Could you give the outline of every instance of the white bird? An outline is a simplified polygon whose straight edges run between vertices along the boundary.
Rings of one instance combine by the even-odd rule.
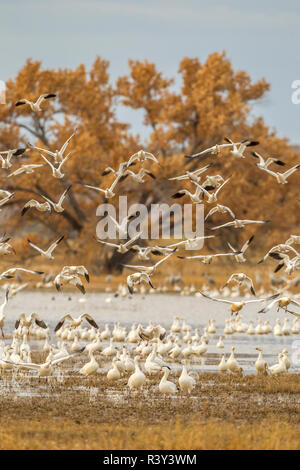
[[[7,278],[13,278],[17,272],[21,271],[22,272],[33,274],[41,275],[45,273],[43,271],[31,270],[25,268],[17,267],[13,267],[15,268],[11,268],[5,271],[0,274],[0,279]]]
[[[4,206],[10,199],[14,198],[14,193],[10,194],[6,196],[2,199],[0,201],[0,207]],[[1,208],[0,210],[1,212]]]
[[[264,170],[268,168],[272,163],[276,164],[280,166],[284,166],[285,164],[286,163],[274,157],[270,157],[265,160],[264,159],[260,154],[256,152],[252,152],[252,154],[254,157],[259,159],[259,163],[256,163],[256,166],[259,168]]]
[[[168,246],[163,248],[173,249],[175,247],[183,246],[185,250],[195,250],[199,248],[199,244],[205,239],[215,238],[215,235],[210,235],[208,236],[196,236],[193,238],[188,239],[177,242]]]
[[[50,93],[46,93],[48,94],[43,94],[40,96],[39,97],[36,102],[28,101],[30,100],[24,99],[18,100],[15,104],[16,107],[21,106],[26,104],[29,105],[32,111],[38,113],[36,112],[41,112],[42,110],[40,106],[44,100],[45,100],[57,97],[56,96],[56,94]]]
[[[95,359],[93,350],[88,350],[88,353],[90,361],[85,364],[79,371],[80,374],[86,376],[92,375],[96,373],[97,373],[98,369],[99,369],[99,365],[96,359]]]
[[[287,310],[288,305],[291,304],[300,307],[300,303],[288,296],[285,296],[278,298],[279,293],[276,298],[270,302],[267,306],[260,310],[258,313],[265,313],[272,309],[273,306],[277,303],[278,305],[277,312],[280,308],[285,309],[286,312],[291,313],[296,316],[300,318],[300,314]]]
[[[70,321],[70,326],[73,328],[78,328],[82,323],[85,318],[89,324],[93,327],[97,329],[99,328],[97,324],[92,317],[88,314],[81,314],[79,317],[75,318],[73,317],[69,314],[67,314],[62,317],[56,326],[54,330],[55,333],[62,327],[66,319]]]
[[[75,274],[65,274],[61,272],[55,277],[53,282],[57,290],[60,291],[63,286],[69,284],[73,285],[78,289],[84,294],[86,293],[85,288],[79,276]]]
[[[211,165],[212,164],[209,164],[204,167],[196,170],[194,171],[189,171],[187,170],[183,175],[175,177],[169,178],[169,180],[180,180],[178,181],[185,180],[189,180],[195,182],[199,182],[201,178],[200,175],[208,169]]]
[[[154,288],[154,287],[151,280],[149,275],[146,273],[142,272],[138,272],[127,276],[127,285],[129,293],[132,294],[134,293],[134,286],[141,284],[143,282],[148,283],[153,290]]]
[[[10,177],[19,175],[25,173],[25,174],[29,174],[34,173],[34,170],[43,166],[45,165],[43,164],[22,164],[21,167],[16,170],[8,175],[7,178],[11,178]]]
[[[136,161],[141,162],[145,162],[146,160],[150,160],[156,163],[159,163],[156,157],[152,154],[143,150],[141,150],[131,156],[128,161],[128,166],[129,166],[134,162]]]
[[[173,255],[174,251],[171,253],[170,253],[156,263],[152,266],[146,267],[148,266],[132,265],[121,265],[124,267],[135,270],[140,271],[149,275],[149,276],[153,274],[155,272],[159,265],[166,261],[169,257]]]
[[[276,294],[266,298],[262,299],[247,300],[234,302],[229,300],[213,298],[206,294],[200,291],[201,295],[204,297],[209,299],[213,301],[229,304],[231,307],[231,314],[237,314],[243,307],[249,303],[260,302],[265,302],[272,299],[277,298],[280,294]]]
[[[186,158],[193,158],[205,155],[206,153],[216,154],[220,153],[221,149],[224,148],[228,148],[239,145],[243,145],[247,146],[245,147],[258,145],[258,142],[254,141],[246,140],[242,140],[244,141],[233,143],[230,139],[226,138],[225,139],[225,140],[230,143],[224,144],[218,144],[204,150],[196,154],[190,155],[186,155]]]
[[[181,392],[182,391],[183,392],[187,391],[189,395],[190,394],[196,384],[195,380],[192,376],[188,374],[187,369],[187,363],[184,359],[183,361],[183,365],[181,374],[178,380]]]
[[[164,396],[168,395],[172,395],[176,393],[177,392],[177,388],[175,384],[172,382],[167,380],[168,377],[170,372],[170,368],[168,366],[164,366],[160,369],[164,371],[163,377],[162,378],[159,384],[159,390]]]
[[[156,179],[155,175],[151,172],[143,168],[141,168],[138,173],[134,173],[134,172],[130,170],[126,170],[122,178],[122,181],[129,176],[131,178],[135,181],[139,183],[144,183],[145,181],[145,176],[149,175],[152,179]]]
[[[43,250],[33,243],[28,239],[28,242],[30,246],[40,253],[42,257],[53,260],[54,258],[54,256],[52,254],[55,249],[64,238],[64,236],[62,236],[54,242],[49,246],[47,250]]]
[[[242,247],[240,251],[234,249],[232,245],[228,242],[227,243],[232,252],[235,253],[235,261],[239,263],[243,263],[246,262],[246,259],[244,255],[249,246],[253,240],[254,239],[254,235],[252,235],[246,242]]]
[[[273,375],[277,375],[283,373],[287,371],[284,360],[283,361],[284,354],[280,353],[278,357],[279,360],[278,363],[270,367],[269,368],[270,373]]]
[[[3,169],[7,169],[11,167],[12,165],[11,161],[12,157],[17,156],[23,155],[26,151],[28,149],[24,148],[17,148],[19,149],[15,149],[6,151],[0,151],[0,158],[1,164]],[[4,157],[5,154],[5,159]]]
[[[274,172],[268,169],[264,169],[264,171],[273,176],[274,176],[279,184],[287,184],[287,178],[293,174],[300,166],[300,164],[298,164],[296,165],[285,172],[284,173]]]
[[[191,201],[196,204],[202,203],[203,201],[203,191],[202,189],[198,184],[194,193],[192,193],[189,191],[185,189],[177,191],[176,193],[172,195],[173,200],[174,199],[178,199],[181,198],[186,195],[190,197]]]
[[[177,256],[178,258],[183,259],[199,259],[202,263],[207,264],[211,264],[214,258],[218,257],[229,256],[233,256],[238,253],[216,253],[218,254],[208,255],[203,255],[185,256]]]
[[[28,363],[16,363],[8,361],[5,361],[15,366],[27,369],[33,369],[38,371],[38,376],[40,377],[49,376],[52,374],[53,370],[53,366],[59,363],[69,359],[83,352],[85,348],[83,347],[82,349],[78,351],[63,357],[52,360],[51,359],[42,364]]]
[[[72,266],[64,266],[61,271],[62,274],[71,275],[84,276],[85,278],[88,283],[90,282],[90,277],[87,268],[83,265],[76,265]]]
[[[129,377],[128,382],[127,384],[130,389],[130,390],[135,389],[140,389],[144,384],[146,380],[146,377],[144,373],[140,370],[138,359],[139,361],[139,356],[134,357],[134,362],[135,368],[134,373]]]
[[[59,199],[57,203],[53,202],[52,200],[48,198],[43,195],[41,195],[53,208],[55,212],[60,213],[64,211],[64,209],[62,206],[64,200],[71,187],[71,185],[66,188],[66,189],[62,194]]]
[[[54,152],[50,151],[46,149],[40,148],[39,147],[28,144],[30,147],[45,153],[48,155],[49,155],[54,158],[54,162],[56,163],[60,163],[62,162],[64,158],[64,154],[70,141],[76,133],[76,128],[75,131],[66,141],[59,150],[57,150]]]
[[[51,205],[47,201],[43,203],[40,202],[33,199],[32,199],[25,204],[21,212],[21,216],[25,216],[24,215],[29,209],[34,208],[40,212],[51,212]]]
[[[235,143],[230,139],[226,137],[223,139],[231,144],[232,144],[232,149],[230,150],[232,155],[239,158],[245,158],[244,151],[245,151],[247,147],[255,146],[259,144],[259,142],[255,141],[243,141],[243,142],[239,144]]]
[[[110,247],[115,248],[117,252],[122,254],[126,253],[130,250],[130,246],[138,239],[140,238],[141,234],[142,233],[138,233],[136,236],[131,239],[130,239],[124,243],[120,243],[118,244],[110,242],[107,242],[97,238],[96,241]]]
[[[266,363],[263,359],[262,354],[262,349],[258,347],[256,349],[258,352],[258,356],[255,362],[255,367],[257,372],[260,373],[264,372],[266,369],[267,364]]]
[[[250,277],[243,273],[233,273],[229,278],[225,284],[224,284],[223,288],[225,288],[229,283],[233,281],[237,283],[239,286],[244,285],[245,285],[250,288],[252,294],[256,296],[255,291],[252,279]]]
[[[232,210],[228,207],[223,205],[218,204],[210,210],[206,216],[205,219],[206,220],[211,216],[216,213],[220,213],[222,214],[229,213],[232,218],[235,219],[235,215]]]
[[[50,167],[52,171],[52,176],[57,179],[61,179],[65,176],[63,172],[61,171],[63,166],[66,162],[71,154],[71,152],[68,153],[59,164],[56,168],[41,152],[39,152],[43,159]]]
[[[235,228],[244,228],[245,225],[252,224],[262,224],[270,222],[270,220],[264,220],[260,221],[254,220],[244,220],[236,219],[234,220],[226,223],[215,227],[211,228],[211,230],[216,230],[225,227],[229,227],[231,226]]]
[[[235,348],[233,345],[231,349],[231,354],[226,363],[227,368],[230,372],[235,373],[239,371],[240,369],[240,367],[234,355]]]
[[[300,236],[298,235],[290,235],[290,238],[284,243],[290,245],[291,245],[295,243],[296,244],[300,244]]]
[[[205,187],[199,184],[194,182],[194,184],[198,187],[200,187],[203,193],[207,198],[206,200],[207,204],[211,204],[216,202],[217,201],[217,197],[219,192],[225,184],[229,181],[231,177],[229,177],[221,184],[215,192],[211,193],[209,193]]]

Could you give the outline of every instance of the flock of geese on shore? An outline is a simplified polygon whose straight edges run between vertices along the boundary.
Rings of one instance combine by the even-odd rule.
[[[149,375],[164,372],[158,389],[164,394],[174,394],[177,389],[176,385],[168,380],[170,369],[167,361],[181,358],[184,363],[179,381],[180,388],[190,393],[196,381],[188,372],[188,363],[195,356],[202,356],[206,351],[209,334],[213,334],[213,320],[200,337],[197,329],[193,337],[175,318],[169,333],[160,325],[150,325],[146,328],[133,325],[128,335],[120,325],[114,327],[122,333],[117,340],[126,342],[121,352],[113,345],[116,335],[106,329],[101,332],[93,318],[87,313],[74,320],[71,315],[65,315],[54,329],[58,340],[57,346],[50,344],[50,334],[48,325],[34,313],[28,317],[21,315],[16,325],[11,345],[0,346],[0,367],[2,371],[16,369],[37,369],[39,376],[51,375],[53,366],[86,351],[91,360],[78,371],[83,375],[96,374],[100,367],[94,355],[98,351],[103,357],[112,358],[112,367],[107,374],[108,380],[115,380],[130,372],[128,383],[129,389],[142,387],[146,379],[140,364],[141,358],[146,358],[144,368]],[[209,289],[195,293],[212,301],[227,304],[235,317],[225,321],[224,336],[237,332],[252,334],[267,334],[273,331],[269,323],[260,321],[255,328],[252,321],[246,327],[239,312],[249,303],[257,303],[260,314],[269,311],[275,306],[296,317],[290,334],[298,334],[298,313],[287,308],[300,307],[300,303],[287,292],[291,281],[282,290],[262,298],[257,298],[253,280],[245,273],[238,272],[231,275],[221,290],[220,298],[216,298]],[[123,254],[131,251],[142,261],[150,261],[151,255],[163,257],[151,266],[140,264],[122,264],[123,268],[134,272],[126,276],[127,288],[131,296],[143,285],[149,285],[152,291],[156,290],[152,278],[161,265],[173,257],[187,260],[196,259],[205,264],[211,264],[216,257],[229,257],[237,263],[246,263],[246,251],[255,238],[252,234],[241,248],[235,248],[228,242],[229,251],[225,253],[205,254],[181,257],[176,254],[179,248],[196,250],[202,240],[216,237],[212,235],[191,238],[164,246],[142,246],[138,244],[140,233],[130,239],[119,243],[97,239],[98,242]],[[225,180],[221,175],[207,175],[202,182],[203,175],[212,166],[208,165],[169,179],[175,181],[190,181],[194,190],[180,189],[172,197],[176,200],[187,195],[194,204],[215,205],[206,213],[205,220],[217,213],[229,216],[232,220],[210,228],[214,231],[224,228],[242,229],[246,226],[254,224],[266,224],[270,220],[239,220],[230,208],[217,202],[223,187],[231,182],[231,176]],[[8,174],[6,178],[15,178],[21,174],[31,174],[46,164],[50,168],[53,178],[60,179],[64,178],[63,167],[72,154],[66,149],[76,134],[76,128],[60,149],[52,151],[28,143],[28,147],[0,151],[0,161],[2,168],[10,170],[14,160],[31,151],[38,151],[42,159],[41,164],[24,164]],[[101,193],[107,201],[116,195],[117,185],[126,178],[131,178],[138,183],[144,183],[147,176],[155,180],[155,175],[143,167],[136,173],[130,169],[138,164],[148,161],[152,164],[159,164],[158,159],[151,153],[141,150],[119,165],[118,170],[107,166],[101,175],[114,174],[114,182],[106,189],[82,183],[85,188]],[[294,246],[300,244],[300,235],[292,235],[284,243],[271,247],[259,264],[269,259],[276,260],[275,273],[284,268],[285,275],[289,276],[300,269],[300,255]],[[59,291],[66,285],[74,286],[85,295],[85,282],[91,282],[88,270],[84,265],[66,266],[48,282]],[[26,287],[11,285],[10,280],[22,273],[45,276],[44,272],[14,266],[0,274],[0,280],[7,280],[4,301],[0,308],[0,327],[4,338],[5,310],[10,296]],[[207,154],[217,155],[225,148],[229,149],[233,158],[246,159],[246,150],[259,144],[256,140],[243,140],[237,143],[225,137],[226,143],[216,145],[193,155],[186,155],[190,159],[198,159]],[[279,158],[265,158],[257,152],[251,152],[251,156],[257,160],[256,166],[266,175],[270,175],[280,184],[288,184],[288,178],[300,167],[297,163],[285,172],[271,171],[270,166],[286,166]],[[60,213],[64,211],[63,204],[70,190],[70,186],[54,201],[40,194],[43,201],[29,200],[21,210],[22,217],[30,210]],[[279,363],[269,368],[262,358],[262,348],[257,348],[259,353],[255,366],[257,371],[275,374],[288,371],[290,365],[286,349],[279,353]],[[43,364],[32,364],[28,339],[39,334],[46,338],[43,350],[47,355]],[[44,250],[28,239],[28,244],[39,256],[53,261],[55,251],[63,239],[63,234]],[[57,97],[52,92],[40,96],[35,103],[23,98],[15,106],[29,106],[33,113],[40,113],[42,102]],[[238,289],[242,288],[255,297],[241,300],[225,299],[225,291],[234,283]],[[219,366],[219,371],[241,372],[232,348],[231,356],[226,361],[224,355]],[[14,250],[9,237],[4,234],[0,241],[0,255],[14,254]],[[120,238],[127,234],[128,223],[134,216],[130,215],[122,221],[111,220],[115,225]],[[15,194],[0,188],[0,208],[12,199]],[[281,327],[279,318],[274,327],[274,333],[288,334],[288,318]],[[91,326],[91,331],[86,331],[80,325],[85,318]],[[102,342],[110,338],[110,345],[102,350]],[[66,350],[66,341],[72,341],[71,351]],[[222,338],[218,338],[217,348],[222,349]],[[139,344],[129,351],[127,345]],[[180,344],[181,340],[188,344],[184,347]],[[84,340],[90,342],[82,346]]]

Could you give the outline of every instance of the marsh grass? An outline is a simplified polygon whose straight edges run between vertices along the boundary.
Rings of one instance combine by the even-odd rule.
[[[261,376],[238,377],[225,374],[202,373],[198,375],[197,384],[190,397],[182,396],[178,393],[176,397],[164,399],[158,391],[158,378],[148,380],[144,392],[128,392],[125,378],[109,384],[104,374],[86,378],[79,377],[74,372],[65,377],[40,380],[27,376],[14,380],[27,391],[27,396],[19,396],[8,379],[9,388],[2,395],[0,403],[0,449],[300,449],[300,382],[297,374],[288,374],[277,378]],[[33,395],[38,389],[39,395]]]

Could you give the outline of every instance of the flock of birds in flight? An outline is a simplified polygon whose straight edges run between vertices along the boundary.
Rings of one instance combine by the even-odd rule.
[[[85,351],[89,354],[90,360],[79,372],[86,376],[97,372],[100,366],[93,355],[97,351],[108,358],[113,356],[112,367],[106,376],[113,380],[121,377],[128,372],[132,372],[128,382],[130,388],[141,388],[146,379],[139,365],[139,359],[146,356],[145,369],[150,374],[165,371],[159,387],[163,394],[174,394],[177,386],[168,380],[170,369],[162,357],[167,355],[174,359],[181,356],[184,362],[181,377],[181,389],[190,392],[195,385],[195,380],[187,371],[187,362],[193,355],[200,356],[206,351],[207,337],[197,336],[187,340],[188,345],[184,350],[180,345],[180,333],[188,331],[179,326],[179,319],[175,319],[168,335],[166,329],[159,325],[151,325],[147,328],[133,324],[127,336],[119,325],[114,328],[120,331],[124,342],[139,344],[132,352],[135,356],[133,361],[124,344],[122,355],[113,345],[114,333],[111,337],[107,328],[102,332],[93,318],[87,314],[81,315],[77,320],[66,314],[55,328],[56,337],[63,339],[57,348],[49,344],[49,327],[35,313],[28,317],[21,315],[15,326],[13,343],[0,349],[0,366],[2,370],[14,368],[21,369],[37,369],[39,376],[51,375],[52,366]],[[222,188],[230,183],[231,177],[224,180],[221,175],[204,175],[212,165],[208,165],[169,179],[173,181],[190,181],[194,190],[180,189],[172,197],[177,200],[187,195],[194,204],[214,205],[206,214],[205,221],[216,213],[227,215],[233,220],[211,228],[213,231],[229,227],[240,229],[252,224],[267,224],[269,220],[239,220],[230,208],[218,203]],[[115,243],[97,239],[98,242],[113,249],[122,254],[132,251],[142,261],[149,261],[150,255],[163,256],[160,260],[151,266],[127,264],[121,266],[134,272],[126,277],[128,290],[132,295],[140,284],[145,283],[154,289],[152,278],[159,266],[175,255],[179,248],[196,249],[199,241],[215,235],[191,238],[164,246],[138,246],[139,234],[123,243]],[[4,151],[0,151],[0,162],[3,169],[11,169],[14,158],[21,157],[30,150],[38,151],[43,161],[39,164],[24,164],[8,174],[6,178],[14,178],[21,174],[31,174],[46,164],[50,167],[53,178],[60,179],[64,177],[64,166],[72,153],[67,151],[69,142],[76,134],[76,129],[59,150],[51,151],[28,143],[27,147]],[[86,188],[99,192],[107,199],[113,198],[116,194],[118,184],[128,177],[139,183],[144,183],[146,177],[156,178],[152,172],[142,167],[136,174],[130,169],[137,164],[149,161],[153,164],[159,164],[158,159],[151,153],[140,150],[116,168],[106,167],[101,176],[114,174],[114,182],[105,189],[83,183]],[[299,318],[299,313],[287,309],[291,305],[300,307],[300,303],[290,296],[278,293],[266,297],[235,301],[213,297],[201,291],[200,295],[212,301],[228,304],[239,323],[241,318],[239,313],[246,304],[255,303],[261,304],[260,314],[271,310],[274,305]],[[288,276],[300,269],[300,255],[293,245],[300,244],[300,236],[292,235],[287,241],[271,248],[259,263],[270,258],[277,261],[276,273],[283,268]],[[90,282],[88,268],[80,266],[64,266],[55,277],[53,282],[58,292],[66,285],[73,285],[85,294],[84,281]],[[245,158],[245,150],[260,144],[256,141],[244,140],[237,143],[225,137],[226,143],[215,145],[196,154],[185,156],[190,159],[198,159],[207,154],[217,155],[225,148],[230,150],[232,156],[239,159]],[[275,165],[283,167],[285,163],[277,158],[263,158],[258,152],[251,152],[259,169],[275,178],[278,184],[287,184],[289,178],[300,166],[296,165],[284,172],[274,171],[269,168]],[[230,257],[238,263],[246,262],[246,252],[254,238],[253,234],[239,250],[228,243],[229,252],[176,257],[183,259],[197,259],[205,264],[210,264],[216,257]],[[60,213],[64,211],[63,205],[70,189],[69,185],[56,202],[40,194],[43,202],[32,199],[25,204],[21,211],[23,217],[28,210]],[[37,329],[45,340],[44,352],[48,354],[44,364],[31,364],[31,353],[27,339],[37,333]],[[234,283],[247,289],[256,297],[254,283],[248,275],[240,272],[231,274],[224,287]],[[55,250],[65,237],[61,236],[44,250],[28,239],[28,243],[40,256],[53,261]],[[41,95],[35,103],[25,99],[17,101],[16,106],[29,106],[34,113],[40,113],[43,101],[57,97],[53,93]],[[14,267],[0,273],[0,279],[12,279],[20,272],[41,275],[45,273],[21,267]],[[234,346],[231,355],[226,363],[224,355],[218,370],[236,372],[240,370],[234,355]],[[288,370],[287,350],[279,354],[279,363],[269,372],[278,373]],[[131,215],[119,222],[110,216],[118,231],[120,238],[127,234],[127,224],[135,216]],[[15,253],[9,238],[4,234],[0,242],[0,255]],[[5,316],[4,312],[9,298],[10,291],[8,286],[4,302],[0,308],[0,327],[3,335]],[[83,347],[79,343],[87,332],[80,327],[85,318],[93,328],[86,338],[91,341]],[[0,207],[4,206],[15,194],[0,188]],[[262,351],[258,347],[259,353],[256,366],[258,372],[266,372],[266,364],[262,359]],[[65,343],[66,338],[72,342],[71,353],[66,350]],[[102,350],[102,341],[110,339],[110,346]],[[21,336],[23,340],[21,350],[18,340]],[[218,347],[222,348],[222,338],[219,338]]]

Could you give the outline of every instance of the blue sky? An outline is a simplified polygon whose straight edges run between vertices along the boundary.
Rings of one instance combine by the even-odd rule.
[[[280,136],[286,136],[294,143],[300,143],[300,106],[291,103],[291,82],[300,78],[300,59],[299,55],[300,33],[300,2],[292,0],[283,1],[267,0],[244,2],[233,0],[222,1],[180,0],[50,0],[0,0],[0,79],[4,80],[15,75],[28,57],[43,61],[44,67],[76,67],[80,62],[90,66],[97,54],[110,61],[110,72],[113,80],[128,70],[127,59],[147,59],[156,63],[158,68],[168,76],[175,76],[180,60],[184,57],[199,57],[202,63],[210,52],[225,50],[235,69],[246,69],[254,80],[264,77],[271,83],[271,91],[254,109],[254,114],[263,115],[267,124],[276,128]],[[133,130],[143,134],[140,113],[122,109],[119,117],[132,122]]]

